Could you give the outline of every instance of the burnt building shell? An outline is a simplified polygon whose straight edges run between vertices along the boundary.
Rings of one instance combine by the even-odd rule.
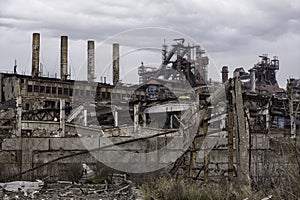
[[[44,77],[34,78],[34,79],[30,76],[23,75],[9,74],[2,74],[0,75],[2,84],[1,89],[1,102],[5,102],[14,99],[19,95],[25,98],[30,98],[35,99],[39,98],[57,100],[58,102],[61,97],[71,104],[73,96],[79,97],[95,97],[96,100],[110,100],[112,95],[114,86],[108,84],[100,83],[96,83],[92,84],[87,81],[62,80],[60,79]],[[131,95],[133,90],[129,87],[124,87],[123,89],[118,91],[122,95]],[[141,98],[145,95],[142,91],[140,94]]]

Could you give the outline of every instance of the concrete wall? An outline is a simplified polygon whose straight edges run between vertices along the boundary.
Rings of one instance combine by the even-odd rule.
[[[82,163],[87,163],[93,165],[99,162],[89,153],[63,159],[57,161],[28,173],[23,174],[22,176],[18,175],[19,173],[52,161],[58,158],[86,151],[86,148],[94,149],[108,145],[101,137],[98,138],[86,137],[84,138],[7,138],[2,141],[2,147],[0,153],[0,181],[15,180],[26,180],[43,179],[47,177],[51,179],[69,180],[72,175],[70,171],[72,169],[80,169]],[[124,150],[136,152],[147,152],[152,149],[155,150],[167,143],[168,139],[164,137],[160,137],[154,139],[125,144],[119,147],[123,148]],[[165,156],[157,154],[157,156],[154,160],[149,158],[144,160],[145,164],[165,164]],[[127,137],[113,137],[109,139],[114,143],[124,141],[130,139]],[[107,155],[116,151],[115,147],[103,151]],[[121,164],[130,165],[130,159],[122,158]],[[170,151],[180,151],[175,147],[170,147]]]
[[[86,163],[92,166],[98,163],[98,159],[88,153],[57,160],[56,159],[86,151],[87,148],[94,149],[109,145],[109,142],[100,137],[68,138],[52,138],[48,137],[42,138],[11,138],[3,139],[0,152],[0,181],[15,180],[32,180],[36,179],[61,180],[70,180],[80,173],[82,163]],[[266,163],[273,166],[273,170],[288,163],[288,167],[296,169],[295,160],[291,155],[293,155],[293,148],[289,145],[291,141],[283,138],[272,139],[268,142],[269,148],[262,144],[265,142],[266,138],[261,135],[255,138],[256,146],[252,146],[251,157],[251,176],[257,179],[266,173]],[[209,177],[224,179],[227,175],[228,167],[228,150],[224,145],[209,150],[208,161]],[[165,137],[158,137],[126,144],[118,146],[125,150],[135,152],[150,152],[161,149],[171,142],[173,138]],[[130,158],[125,156],[119,158],[120,164],[126,166],[133,164],[136,160],[147,165],[152,165],[161,166],[166,163],[168,154],[164,154],[160,152],[151,157],[145,157],[143,161],[140,157]],[[199,152],[196,161],[199,174],[202,176],[204,172],[200,170],[204,165],[203,155]],[[165,150],[167,152],[183,153],[176,143],[168,146]],[[125,141],[133,138],[125,137],[110,137],[110,142],[115,143]],[[52,161],[56,161],[20,176],[19,173]],[[114,155],[111,153],[116,151],[116,146],[102,151],[99,155]],[[197,138],[196,149],[200,149],[204,138]],[[233,158],[235,169],[237,164],[236,153]],[[180,142],[184,138],[178,137],[176,138]],[[219,144],[222,145],[222,139]]]
[[[16,98],[20,92],[21,88],[20,87],[20,79],[19,79],[16,77],[6,77],[2,79],[3,89],[3,100],[6,101]]]

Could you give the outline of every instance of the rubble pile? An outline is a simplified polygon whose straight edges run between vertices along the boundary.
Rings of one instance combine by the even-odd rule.
[[[127,180],[126,175],[113,175],[111,183],[106,182],[103,184],[90,184],[86,183],[84,184],[74,183],[66,181],[59,181],[56,183],[44,183],[43,188],[36,188],[36,190],[28,191],[24,192],[24,191],[20,189],[7,191],[3,186],[1,196],[0,198],[8,200],[21,199],[42,199],[46,200],[59,199],[71,199],[75,200],[80,199],[89,199],[93,200],[106,199],[115,199],[119,200],[138,199],[142,199],[141,195],[140,195],[138,190],[135,188],[133,183],[129,180]]]

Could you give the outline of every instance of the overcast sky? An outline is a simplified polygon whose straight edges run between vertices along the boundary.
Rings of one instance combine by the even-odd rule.
[[[147,63],[157,63],[161,58],[159,51],[135,51],[127,46],[133,45],[133,41],[137,44],[142,40],[144,46],[159,47],[163,40],[156,41],[153,36],[157,34],[142,28],[149,27],[160,27],[162,32],[166,29],[167,35],[171,35],[172,30],[191,38],[205,48],[211,60],[210,70],[210,76],[214,77],[220,72],[223,65],[228,65],[232,76],[232,70],[237,67],[244,66],[247,70],[259,61],[258,55],[267,53],[271,56],[278,55],[280,62],[280,69],[277,75],[280,85],[285,88],[287,78],[291,77],[299,78],[300,72],[300,1],[294,0],[191,0],[184,1],[180,0],[141,0],[137,1],[129,0],[116,1],[108,0],[71,0],[67,1],[55,0],[48,1],[28,0],[0,0],[0,71],[12,71],[15,58],[18,62],[18,72],[30,74],[31,70],[31,50],[32,32],[41,32],[41,61],[44,66],[44,74],[59,74],[59,55],[60,35],[69,35],[69,58],[73,78],[83,79],[87,76],[79,70],[86,67],[86,40],[92,39],[107,51],[96,50],[96,54],[100,54],[108,58],[97,58],[96,62],[97,66],[98,80],[101,74],[111,80],[111,71],[108,65],[111,54],[111,42],[120,42],[122,52],[134,51],[135,59],[128,57],[122,61],[120,65],[130,65],[136,67],[143,61]],[[126,42],[123,32],[128,30],[133,38]],[[171,37],[167,37],[167,44],[171,41]],[[123,68],[120,73],[129,72]],[[163,33],[160,33],[161,38],[166,37]],[[131,31],[138,28],[139,31]]]

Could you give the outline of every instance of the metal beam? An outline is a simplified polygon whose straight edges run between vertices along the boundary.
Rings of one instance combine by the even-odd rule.
[[[184,104],[168,103],[170,104],[160,105],[152,106],[152,107],[145,109],[145,113],[157,113],[174,112],[187,110],[193,105],[189,104]]]

